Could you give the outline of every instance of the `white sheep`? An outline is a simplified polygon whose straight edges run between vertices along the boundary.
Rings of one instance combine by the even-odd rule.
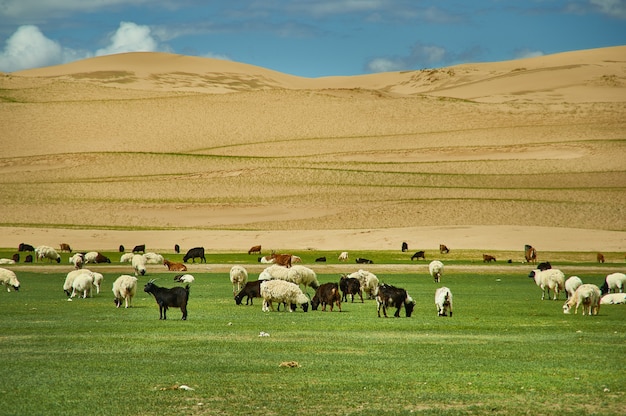
[[[115,302],[117,309],[121,306],[123,298],[125,301],[125,308],[130,308],[132,299],[136,293],[137,283],[137,279],[135,276],[127,275],[121,275],[114,281],[112,289],[115,298]]]
[[[598,314],[600,306],[601,292],[597,285],[590,284],[583,284],[577,288],[572,297],[563,305],[563,312],[568,315],[571,311],[571,307],[575,305],[575,315],[578,308],[582,303],[583,307],[582,315],[584,316],[586,310],[589,316]]]
[[[164,257],[161,255],[156,253],[150,252],[143,254],[146,259],[146,264],[163,264],[164,262]]]
[[[368,299],[373,299],[378,295],[379,281],[376,275],[368,271],[360,269],[358,271],[350,274],[346,277],[353,278],[357,278],[360,282],[362,292],[367,294]]]
[[[270,256],[261,256],[263,257],[259,257],[259,262],[263,264],[269,264],[274,263],[275,259]]]
[[[100,292],[100,288],[102,284],[103,280],[103,275],[100,273],[96,272],[92,272],[93,284],[96,288],[97,294],[101,293]]]
[[[131,263],[134,270],[135,276],[142,275],[142,276],[146,274],[146,260],[144,256],[140,254],[134,254],[131,260]]]
[[[0,258],[0,264],[6,264],[4,265],[10,264],[14,264],[16,263],[15,260],[6,258]]]
[[[84,254],[85,263],[96,263],[96,259],[98,255],[98,252],[92,251],[90,252],[88,252]]]
[[[626,303],[626,293],[611,293],[605,295],[601,297],[600,304],[622,304]]]
[[[320,284],[317,279],[316,273],[311,269],[305,266],[301,265],[294,265],[288,269],[288,281],[295,283],[295,284],[304,286],[304,290],[306,293],[306,287],[309,286],[314,290],[318,288]]]
[[[74,265],[75,269],[81,269],[85,263],[85,259],[83,254],[81,253],[75,253],[74,255],[69,258],[69,262]]]
[[[61,257],[53,247],[42,245],[35,248],[36,258],[38,260],[48,259],[51,261],[55,261],[60,264]]]
[[[195,280],[194,276],[190,274],[182,274],[174,277],[174,280],[178,282],[185,283],[193,283]]]
[[[283,266],[277,265],[273,265],[266,268],[261,272],[259,276],[259,280],[268,280],[277,279],[282,280],[289,281],[289,269]]]
[[[74,270],[67,273],[66,278],[63,285],[63,289],[67,296],[71,296],[73,288],[73,283],[75,278],[79,275],[85,273],[92,273],[90,270],[86,269],[81,269],[77,270]]]
[[[624,289],[626,286],[626,274],[622,273],[614,273],[606,275],[605,282],[602,287],[602,293],[610,293],[611,291],[616,292],[623,293]]]
[[[433,277],[435,282],[440,282],[441,277],[443,273],[444,267],[443,263],[441,261],[435,260],[429,263],[429,272],[432,277]]]
[[[567,293],[567,299],[570,299],[573,295],[577,288],[583,284],[582,280],[577,276],[572,276],[566,280],[564,285],[566,293]]]
[[[558,269],[548,269],[543,271],[536,269],[529,273],[529,277],[533,278],[537,286],[539,286],[542,290],[542,299],[543,301],[547,290],[548,298],[550,297],[550,290],[552,290],[554,294],[554,300],[557,300],[559,295],[560,291],[564,290],[565,276],[563,272]]]
[[[341,252],[339,256],[338,255],[338,260],[341,261],[348,261],[349,256],[348,253],[349,252]]]
[[[136,254],[132,253],[125,253],[121,255],[120,260],[121,263],[129,262],[129,263],[131,262],[133,257]]]
[[[435,303],[438,312],[438,316],[447,316],[447,310],[451,314],[448,316],[452,317],[453,311],[453,297],[451,292],[449,288],[445,287],[441,287],[435,290]]]
[[[6,287],[8,293],[11,291],[10,289],[12,286],[15,291],[19,291],[20,283],[16,276],[15,272],[4,268],[0,268],[0,283]]]
[[[301,290],[298,285],[284,280],[266,280],[261,283],[260,288],[261,296],[264,300],[263,304],[262,311],[266,312],[270,310],[274,311],[273,302],[278,302],[287,304],[290,312],[293,312],[292,304],[300,305],[306,313],[308,309],[308,298]]]
[[[232,284],[233,291],[233,295],[236,295],[246,283],[248,280],[248,275],[247,271],[244,267],[239,265],[234,265],[230,270],[230,280]]]
[[[69,298],[74,298],[77,293],[82,293],[82,298],[92,297],[93,279],[93,274],[90,272],[83,272],[83,273],[76,275],[72,283],[72,292]]]

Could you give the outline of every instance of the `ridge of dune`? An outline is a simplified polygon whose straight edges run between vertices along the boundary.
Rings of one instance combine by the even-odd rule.
[[[96,57],[57,66],[19,71],[11,74],[20,77],[58,78],[77,82],[89,82],[121,88],[163,91],[180,91],[204,93],[224,93],[270,89],[319,90],[361,89],[402,96],[419,94],[487,102],[544,100],[550,102],[623,102],[626,98],[626,46],[611,47],[568,52],[516,60],[458,65],[442,68],[348,76],[336,76],[317,78],[303,78],[239,62],[155,52],[136,52]]]

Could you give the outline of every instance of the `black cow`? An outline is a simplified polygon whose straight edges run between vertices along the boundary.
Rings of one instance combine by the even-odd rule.
[[[411,261],[415,260],[415,259],[419,260],[420,258],[425,260],[425,251],[422,250],[417,252],[411,257]]]
[[[202,262],[206,263],[205,252],[204,247],[196,247],[189,250],[188,251],[183,258],[183,262],[187,262],[190,258],[194,264],[195,262],[195,258],[200,258]]]
[[[415,302],[408,294],[405,289],[399,288],[386,284],[380,284],[378,288],[378,294],[376,298],[377,304],[378,317],[380,317],[380,311],[382,307],[384,316],[387,317],[387,313],[386,311],[387,307],[397,307],[394,317],[400,317],[400,308],[404,305],[407,318],[411,316],[415,306]]]

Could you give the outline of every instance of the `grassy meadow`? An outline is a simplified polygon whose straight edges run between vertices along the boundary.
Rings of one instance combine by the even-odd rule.
[[[115,309],[110,285],[119,274],[130,272],[112,252],[113,264],[92,266],[106,276],[101,292],[92,298],[67,300],[62,290],[68,263],[43,266],[12,265],[22,284],[20,292],[0,293],[4,316],[0,324],[0,348],[4,355],[0,401],[0,415],[69,415],[100,414],[104,415],[333,414],[515,414],[610,415],[623,413],[624,375],[620,368],[626,352],[625,305],[603,305],[598,316],[564,315],[561,308],[564,301],[540,301],[541,292],[527,276],[530,266],[500,264],[481,268],[470,258],[450,259],[441,284],[435,284],[428,274],[424,260],[393,272],[393,263],[408,262],[396,253],[364,253],[384,264],[371,265],[381,281],[405,288],[417,303],[412,318],[377,318],[375,300],[342,304],[342,311],[261,312],[261,299],[255,299],[254,306],[235,305],[227,272],[231,263],[241,263],[257,271],[259,264],[238,254],[224,253],[210,255],[208,265],[225,272],[191,271],[197,279],[191,288],[188,321],[181,321],[179,309],[170,309],[167,321],[159,321],[157,303],[142,290],[147,279],[156,278],[159,285],[172,287],[174,274],[154,265],[140,281],[132,309]],[[563,256],[562,270],[568,275],[577,274],[586,282],[600,284],[608,271],[623,267],[613,262],[592,267],[584,260]],[[433,299],[436,286],[447,285],[454,293],[454,317],[437,317]],[[314,265],[301,252],[304,262],[317,271],[320,283],[339,280],[334,268],[354,272],[358,265]],[[295,361],[300,367],[281,367],[280,363]],[[194,390],[175,389],[185,384]]]

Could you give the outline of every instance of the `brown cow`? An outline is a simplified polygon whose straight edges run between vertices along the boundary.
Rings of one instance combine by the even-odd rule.
[[[253,246],[248,250],[248,254],[256,253],[261,254],[261,245],[255,245],[257,246]]]
[[[490,263],[488,262],[492,262],[490,261],[496,262],[496,258],[493,256],[487,254],[483,254],[483,262]]]
[[[605,262],[605,258],[603,254],[601,253],[597,253],[597,262],[599,263],[603,263]]]

